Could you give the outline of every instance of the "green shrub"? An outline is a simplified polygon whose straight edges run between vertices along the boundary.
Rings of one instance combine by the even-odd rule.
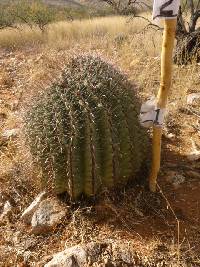
[[[25,117],[25,132],[32,154],[37,160],[42,170],[43,174],[42,182],[44,186],[53,188],[57,194],[67,191],[72,199],[77,199],[80,195],[93,196],[103,189],[112,187],[125,185],[129,179],[135,178],[142,167],[144,167],[147,156],[148,146],[148,139],[146,133],[140,126],[138,121],[139,107],[139,103],[135,89],[128,81],[125,75],[116,69],[110,64],[102,60],[99,56],[87,55],[80,55],[71,59],[70,63],[66,67],[59,82],[55,84],[41,96],[37,98]]]

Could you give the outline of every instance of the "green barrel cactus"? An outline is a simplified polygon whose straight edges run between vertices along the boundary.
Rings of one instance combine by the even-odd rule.
[[[82,195],[91,196],[106,188],[116,187],[125,185],[127,181],[136,177],[141,169],[145,164],[148,152],[148,138],[144,129],[139,125],[138,117],[140,105],[134,86],[127,80],[126,76],[119,71],[111,64],[101,59],[101,57],[92,55],[81,55],[73,57],[65,68],[59,81],[53,85],[35,100],[25,115],[25,133],[32,155],[37,161],[42,171],[42,183],[45,187],[52,188],[57,194],[68,192],[72,199],[76,199]]]

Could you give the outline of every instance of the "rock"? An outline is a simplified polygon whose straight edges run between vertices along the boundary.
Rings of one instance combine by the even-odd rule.
[[[0,222],[8,215],[9,215],[12,209],[12,207],[9,201],[6,201],[3,208],[3,211],[0,216]]]
[[[1,135],[4,140],[8,140],[13,137],[16,137],[18,135],[19,131],[19,129],[17,128],[16,128],[9,130],[5,130]]]
[[[42,201],[39,205],[39,206],[34,213],[31,221],[32,229],[32,233],[37,234],[41,234],[49,232],[55,228],[61,221],[64,216],[65,216],[67,212],[66,207],[61,206],[57,199],[50,198]]]
[[[46,192],[41,192],[35,199],[27,209],[26,208],[21,217],[21,218],[25,223],[30,224],[31,224],[32,217],[34,213],[38,207],[39,205],[46,195]]]
[[[98,259],[105,250],[108,245],[104,243],[98,243],[92,242],[85,245],[80,245],[74,246],[70,248],[65,249],[65,250],[54,255],[51,261],[44,265],[44,267],[78,267],[85,266],[90,263],[91,264],[98,261]]]
[[[83,247],[79,246],[75,246],[65,250],[54,255],[52,260],[43,266],[46,267],[76,267],[85,266],[87,263],[87,258],[88,256],[86,251]]]
[[[109,267],[129,266],[144,266],[140,260],[140,259],[133,249],[127,244],[116,242],[107,243],[89,242],[91,243],[80,245],[74,246],[56,254],[52,256],[54,257],[50,261],[42,266],[47,267],[71,267],[94,266],[100,266],[105,267],[105,266]]]

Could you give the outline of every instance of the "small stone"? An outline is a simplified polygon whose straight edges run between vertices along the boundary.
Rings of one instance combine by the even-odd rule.
[[[67,212],[66,207],[61,206],[61,205],[58,201],[58,200],[51,198],[48,199],[46,199],[41,202],[33,215],[31,222],[32,228],[32,233],[37,234],[41,234],[49,232],[53,230],[61,221],[66,214]]]
[[[38,207],[39,205],[46,195],[46,194],[45,190],[44,192],[41,192],[35,199],[27,209],[26,208],[21,217],[21,218],[25,223],[30,224],[31,224],[32,217],[34,213]]]

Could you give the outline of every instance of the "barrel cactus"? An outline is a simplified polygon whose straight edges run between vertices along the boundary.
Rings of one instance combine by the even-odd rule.
[[[145,132],[141,127],[138,121],[139,106],[140,106],[135,90],[124,74],[119,71],[111,64],[103,60],[98,56],[84,54],[73,57],[65,68],[59,81],[53,85],[35,100],[25,115],[25,133],[32,155],[37,161],[42,171],[42,182],[43,186],[52,188],[57,194],[68,192],[72,199],[76,199],[83,195],[88,196],[92,196],[106,188],[122,186],[126,184],[128,180],[136,177],[138,173],[144,165],[147,157],[148,145],[148,138]]]

